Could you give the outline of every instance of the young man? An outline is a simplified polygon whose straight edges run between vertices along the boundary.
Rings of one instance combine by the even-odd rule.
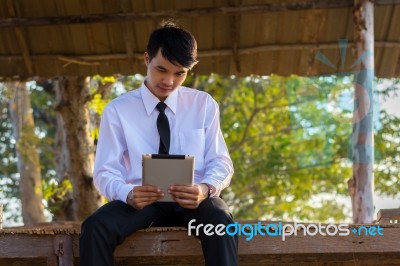
[[[189,71],[197,62],[197,44],[192,34],[169,21],[151,34],[144,58],[147,69],[147,76],[140,88],[119,97],[108,104],[102,116],[94,170],[94,182],[96,187],[109,201],[83,222],[80,241],[80,255],[81,265],[113,265],[113,254],[115,247],[123,242],[127,236],[139,230],[153,226],[188,226],[189,221],[196,220],[191,226],[198,224],[229,224],[233,221],[227,205],[219,196],[222,190],[229,185],[233,172],[233,165],[220,129],[218,104],[206,93],[181,86]],[[195,155],[195,184],[191,186],[173,185],[165,192],[156,187],[148,185],[141,185],[141,165],[142,155],[155,153],[184,154]],[[206,265],[231,266],[237,265],[237,238],[226,234],[222,236],[217,235],[207,236],[200,230],[200,237]],[[175,202],[158,202],[166,193],[171,194]]]

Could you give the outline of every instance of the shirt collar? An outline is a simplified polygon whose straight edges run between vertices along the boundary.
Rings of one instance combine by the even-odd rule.
[[[156,106],[160,101],[156,96],[152,94],[152,93],[143,82],[140,88],[141,93],[143,102],[146,110],[147,114],[150,115],[156,107]],[[179,89],[178,87],[175,91],[170,94],[164,102],[171,110],[175,115],[176,113],[177,105],[178,93]]]

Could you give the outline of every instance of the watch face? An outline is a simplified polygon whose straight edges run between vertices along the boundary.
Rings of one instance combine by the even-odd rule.
[[[212,189],[210,185],[207,184],[208,189],[208,193],[207,198],[209,198],[210,197],[212,193]]]

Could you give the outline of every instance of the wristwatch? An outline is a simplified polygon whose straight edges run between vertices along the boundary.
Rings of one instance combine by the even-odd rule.
[[[133,193],[134,195],[133,190],[133,189],[128,193],[126,201],[128,204],[130,199],[131,201],[133,198]]]
[[[208,187],[208,191],[207,195],[203,195],[207,198],[210,198],[213,193],[213,191],[212,186],[206,183],[201,183],[204,184]]]

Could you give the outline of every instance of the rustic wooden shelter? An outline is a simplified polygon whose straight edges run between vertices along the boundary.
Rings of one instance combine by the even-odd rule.
[[[350,72],[357,58],[354,54],[354,29],[353,12],[355,4],[353,0],[310,0],[306,1],[290,0],[196,0],[180,1],[158,0],[151,1],[145,0],[62,0],[58,1],[50,0],[31,1],[19,0],[0,1],[0,79],[19,79],[73,75],[85,76],[98,74],[103,75],[144,73],[145,69],[142,58],[149,33],[165,18],[175,18],[193,33],[198,40],[200,64],[195,67],[194,72],[202,74],[218,73],[228,75],[271,74],[288,75],[295,74],[304,76],[321,74]],[[400,0],[375,0],[374,5],[375,61],[375,72],[378,77],[396,77],[400,75]],[[323,53],[330,63],[324,63],[316,58],[318,52]],[[345,56],[341,58],[340,49],[344,49]]]
[[[0,2],[0,81],[50,78],[60,76],[77,76],[145,73],[145,69],[142,58],[149,33],[164,19],[175,18],[194,34],[198,41],[200,63],[192,71],[199,74],[217,73],[227,75],[271,74],[304,76],[349,73],[354,73],[361,50],[373,50],[372,56],[376,77],[400,77],[400,0],[376,0],[366,16],[360,14],[360,6],[367,1],[337,0],[311,0],[307,1],[291,0],[201,0],[182,1],[160,0],[56,0],[5,0]],[[299,237],[286,242],[258,237],[252,243],[242,239],[239,250],[241,265],[272,265],[276,264],[309,265],[352,265],[360,263],[370,265],[391,265],[400,264],[400,228],[396,225],[389,225],[384,237],[346,238]],[[67,265],[79,262],[78,241],[79,229],[73,228],[58,227],[44,230],[41,237],[34,232],[41,232],[41,227],[14,231],[7,229],[0,231],[0,265],[16,262],[20,265]],[[154,231],[141,233],[132,237],[118,249],[116,254],[119,265],[126,265],[134,261],[143,265],[201,264],[201,254],[195,238],[188,238],[186,232]],[[373,25],[373,29],[368,28],[368,42],[362,42],[353,32],[366,30],[366,25]],[[368,140],[361,145],[368,146],[372,139],[361,134],[361,139]],[[184,246],[183,253],[177,251]]]

